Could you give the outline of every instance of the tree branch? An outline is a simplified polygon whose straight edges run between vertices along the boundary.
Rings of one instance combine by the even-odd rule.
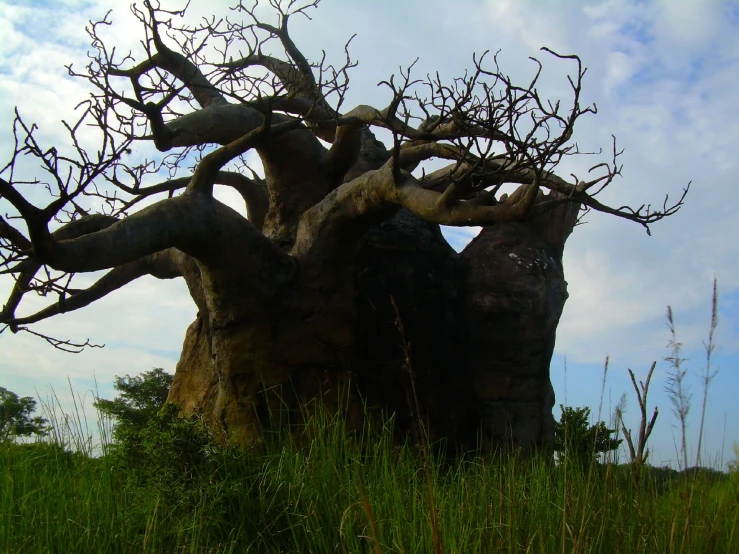
[[[0,324],[8,324],[12,332],[17,332],[18,326],[32,324],[55,315],[73,311],[84,307],[135,280],[145,275],[151,275],[159,279],[169,279],[180,277],[181,273],[177,264],[177,252],[173,249],[168,249],[116,267],[110,271],[89,288],[75,292],[68,297],[64,295],[60,296],[59,301],[29,316],[23,317],[13,317],[14,308],[9,310],[7,305],[0,315]]]
[[[125,76],[134,80],[154,68],[158,68],[168,72],[180,81],[193,95],[198,104],[203,108],[213,105],[226,104],[226,100],[222,94],[207,78],[194,63],[180,53],[173,50],[165,45],[159,32],[160,23],[156,18],[156,11],[147,0],[144,4],[149,14],[149,22],[145,19],[141,13],[136,10],[134,12],[144,24],[151,30],[153,43],[156,49],[156,53],[150,55],[149,59],[133,68],[126,70],[122,70],[112,67],[108,67],[108,74],[115,76]]]
[[[264,180],[255,174],[251,179],[238,172],[221,170],[217,173],[214,184],[228,186],[237,191],[242,197],[245,203],[249,221],[258,229],[262,228],[266,214],[269,208],[269,198]],[[149,196],[165,192],[172,192],[185,188],[191,181],[192,175],[166,181],[145,187],[130,187],[115,179],[111,180],[119,189],[136,196],[124,204],[120,210],[122,212],[126,211]]]
[[[440,193],[425,189],[413,176],[408,176],[403,184],[398,187],[396,195],[398,203],[420,217],[437,224],[453,226],[467,226],[490,225],[497,222],[510,221],[520,221],[526,219],[537,197],[540,185],[537,179],[531,185],[521,185],[504,203],[493,205],[481,205],[473,202],[452,200],[453,184],[444,193]]]
[[[332,265],[341,259],[346,267],[353,256],[357,241],[368,228],[390,216],[397,210],[398,206],[393,197],[392,178],[389,167],[385,165],[380,170],[367,172],[340,186],[303,214],[298,227],[295,243],[291,254],[299,259],[323,266],[330,260]]]
[[[34,250],[39,259],[55,269],[68,272],[87,272],[110,268],[132,262],[147,255],[174,247],[205,263],[217,263],[225,254],[224,250],[232,250],[235,243],[267,241],[251,224],[236,212],[211,198],[198,194],[191,193],[160,201],[102,230],[70,240],[56,240],[52,235],[40,230],[31,233]]]

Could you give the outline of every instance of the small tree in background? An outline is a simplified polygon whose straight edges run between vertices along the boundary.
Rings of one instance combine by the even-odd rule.
[[[571,462],[586,467],[597,460],[597,456],[601,453],[612,451],[618,448],[623,440],[612,437],[616,433],[616,429],[609,429],[603,421],[590,426],[590,408],[586,407],[580,408],[567,407],[560,405],[562,412],[559,422],[555,422],[555,450],[562,459],[567,459]]]
[[[167,373],[161,368],[155,368],[150,371],[146,371],[137,376],[132,377],[127,374],[123,377],[116,376],[114,387],[120,394],[113,400],[98,398],[94,403],[95,407],[106,415],[116,420],[115,427],[116,438],[120,439],[124,430],[141,430],[152,417],[160,411],[166,401],[173,375]]]
[[[32,435],[45,436],[48,432],[48,420],[41,417],[30,417],[36,409],[36,401],[31,397],[20,397],[16,394],[0,386],[0,442],[9,441],[17,437],[27,437]]]

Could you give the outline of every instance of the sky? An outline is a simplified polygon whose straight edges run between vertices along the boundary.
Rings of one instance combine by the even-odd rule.
[[[577,228],[565,247],[564,266],[570,294],[559,327],[550,373],[559,405],[588,406],[606,422],[623,392],[628,393],[627,424],[635,429],[640,411],[627,374],[630,367],[643,380],[652,362],[657,361],[649,402],[661,410],[651,442],[653,464],[677,466],[679,431],[665,387],[670,369],[665,307],[671,305],[688,372],[686,379],[694,398],[688,420],[689,454],[695,459],[703,395],[704,345],[709,331],[712,279],[718,279],[719,319],[712,370],[718,370],[708,390],[703,460],[724,468],[739,432],[739,258],[735,241],[739,235],[736,149],[739,145],[739,2],[714,0],[454,0],[378,0],[324,0],[309,20],[296,20],[292,37],[312,61],[324,51],[340,63],[345,41],[356,32],[350,51],[360,66],[353,70],[346,105],[369,104],[384,108],[390,97],[376,84],[419,58],[414,75],[437,72],[447,81],[471,68],[473,52],[498,51],[502,69],[520,83],[531,78],[536,67],[527,57],[539,56],[545,67],[539,91],[544,98],[567,98],[565,75],[570,68],[539,51],[541,47],[580,55],[587,70],[582,101],[597,104],[599,114],[581,119],[574,135],[582,150],[611,149],[611,135],[617,136],[624,172],[600,198],[611,205],[662,205],[666,193],[675,199],[691,180],[690,192],[680,213],[654,225],[650,238],[638,224],[596,212]],[[53,388],[65,409],[72,405],[70,387],[89,412],[94,390],[104,397],[112,397],[114,375],[135,374],[158,366],[173,373],[185,332],[196,311],[183,282],[143,278],[87,308],[40,323],[37,331],[106,345],[75,355],[62,353],[27,333],[0,335],[0,385],[19,394],[45,398]],[[113,25],[104,31],[108,42],[122,51],[137,48],[142,33],[123,2],[108,0],[0,1],[0,160],[3,166],[12,153],[13,107],[39,126],[39,136],[48,146],[67,142],[60,119],[72,119],[74,106],[89,93],[83,82],[69,78],[64,64],[84,65],[89,42],[83,27],[112,9]],[[589,167],[609,157],[566,159],[558,175],[586,177]],[[192,21],[211,12],[226,16],[230,2],[191,0]],[[479,229],[445,229],[448,240],[459,251]],[[0,303],[6,299],[13,281],[0,275]],[[42,299],[32,299],[25,311],[39,309]],[[232,192],[218,191],[221,200],[233,202]],[[605,381],[603,367],[607,355],[610,361]],[[179,8],[182,2],[164,4]]]

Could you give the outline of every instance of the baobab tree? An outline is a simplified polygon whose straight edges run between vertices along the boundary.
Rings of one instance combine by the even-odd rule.
[[[401,433],[421,423],[432,436],[460,442],[479,435],[492,445],[513,443],[525,449],[552,444],[554,394],[548,377],[556,329],[567,295],[562,263],[564,245],[582,213],[592,209],[648,226],[678,211],[685,196],[661,209],[610,207],[595,197],[620,174],[614,138],[612,157],[592,168],[587,180],[561,178],[553,172],[565,157],[580,153],[573,139],[577,121],[597,108],[580,104],[584,69],[578,57],[542,49],[548,61],[568,66],[569,98],[546,102],[537,89],[542,62],[534,60],[532,81],[517,86],[500,68],[496,56],[474,56],[472,70],[446,84],[437,75],[416,79],[410,66],[382,82],[390,97],[387,107],[343,106],[354,62],[347,44],[340,64],[308,60],[290,36],[288,23],[318,5],[273,0],[271,20],[256,6],[236,5],[229,20],[212,18],[193,26],[181,23],[185,11],[168,11],[150,0],[131,8],[143,27],[142,56],[122,55],[100,37],[101,28],[110,24],[109,15],[87,28],[93,44],[86,68],[68,66],[69,74],[87,81],[93,93],[78,106],[83,115],[68,127],[69,144],[47,147],[17,112],[14,124],[15,149],[0,174],[0,195],[12,212],[0,221],[3,272],[16,280],[0,317],[5,330],[34,333],[60,349],[79,351],[92,343],[44,335],[32,327],[41,320],[83,308],[143,276],[184,279],[199,313],[188,329],[168,400],[179,403],[183,414],[198,412],[217,430],[248,441],[280,407],[295,411],[317,398],[330,408],[342,405],[352,426],[367,412],[394,413]],[[482,226],[482,232],[458,255],[441,236],[440,226]],[[243,198],[248,218],[214,198],[214,186],[232,187]],[[22,298],[32,291],[54,299],[42,311],[19,315]],[[88,288],[74,288],[74,275],[103,270],[107,272]],[[34,157],[43,174],[29,179],[21,165]],[[28,200],[44,184],[50,197],[43,208]],[[247,153],[256,152],[262,167],[249,166]],[[385,145],[373,134],[379,130],[388,138]],[[90,126],[98,136],[91,147]]]

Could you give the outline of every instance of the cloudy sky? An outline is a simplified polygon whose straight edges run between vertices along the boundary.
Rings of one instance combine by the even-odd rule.
[[[739,1],[699,0],[571,0],[379,0],[375,1],[325,0],[311,22],[300,21],[292,28],[295,41],[312,60],[325,50],[340,62],[344,42],[356,31],[350,52],[361,64],[353,73],[347,106],[363,103],[385,106],[389,97],[376,83],[419,57],[417,75],[438,71],[448,80],[470,68],[472,53],[499,49],[502,68],[521,83],[532,76],[534,66],[527,57],[540,56],[546,68],[540,92],[545,97],[566,98],[564,75],[569,68],[538,51],[544,45],[562,53],[579,53],[587,69],[583,101],[597,103],[599,114],[583,119],[575,135],[582,149],[610,148],[611,133],[625,150],[623,175],[602,197],[612,205],[662,204],[665,193],[677,197],[690,180],[693,184],[685,206],[676,216],[654,225],[650,238],[639,225],[599,213],[590,214],[569,240],[564,255],[570,294],[560,325],[551,372],[558,402],[599,409],[604,358],[611,356],[602,409],[604,420],[623,392],[629,392],[628,421],[636,426],[638,407],[629,384],[627,367],[643,379],[652,361],[658,361],[650,400],[661,412],[652,441],[655,463],[675,464],[678,431],[664,387],[669,368],[665,308],[671,304],[689,369],[688,381],[694,395],[688,430],[691,447],[696,445],[702,394],[701,373],[706,363],[702,343],[708,336],[712,279],[718,278],[720,319],[714,368],[719,370],[709,390],[705,444],[708,456],[729,458],[732,442],[739,439],[739,338],[739,258],[735,244],[739,234],[736,149],[739,145]],[[65,406],[70,404],[67,379],[88,405],[95,380],[102,396],[112,396],[113,376],[161,367],[173,372],[185,330],[196,312],[183,283],[142,279],[90,307],[37,325],[40,332],[107,345],[76,355],[60,353],[30,334],[0,334],[0,385],[23,395],[45,395],[52,386]],[[136,49],[141,34],[124,3],[112,0],[0,1],[0,155],[3,165],[11,153],[13,108],[40,127],[40,137],[50,146],[65,141],[61,118],[73,118],[73,108],[87,93],[83,83],[68,78],[63,65],[73,62],[82,68],[88,46],[84,25],[111,10],[114,23],[104,35],[121,50]],[[594,162],[592,158],[567,160],[559,174],[583,176]],[[448,231],[449,241],[459,250],[474,234],[474,229]],[[208,14],[222,2],[191,0],[192,17]],[[6,298],[13,281],[0,276],[0,297]],[[226,15],[229,2],[223,1],[217,12]],[[25,308],[30,311],[42,305],[36,300]]]

